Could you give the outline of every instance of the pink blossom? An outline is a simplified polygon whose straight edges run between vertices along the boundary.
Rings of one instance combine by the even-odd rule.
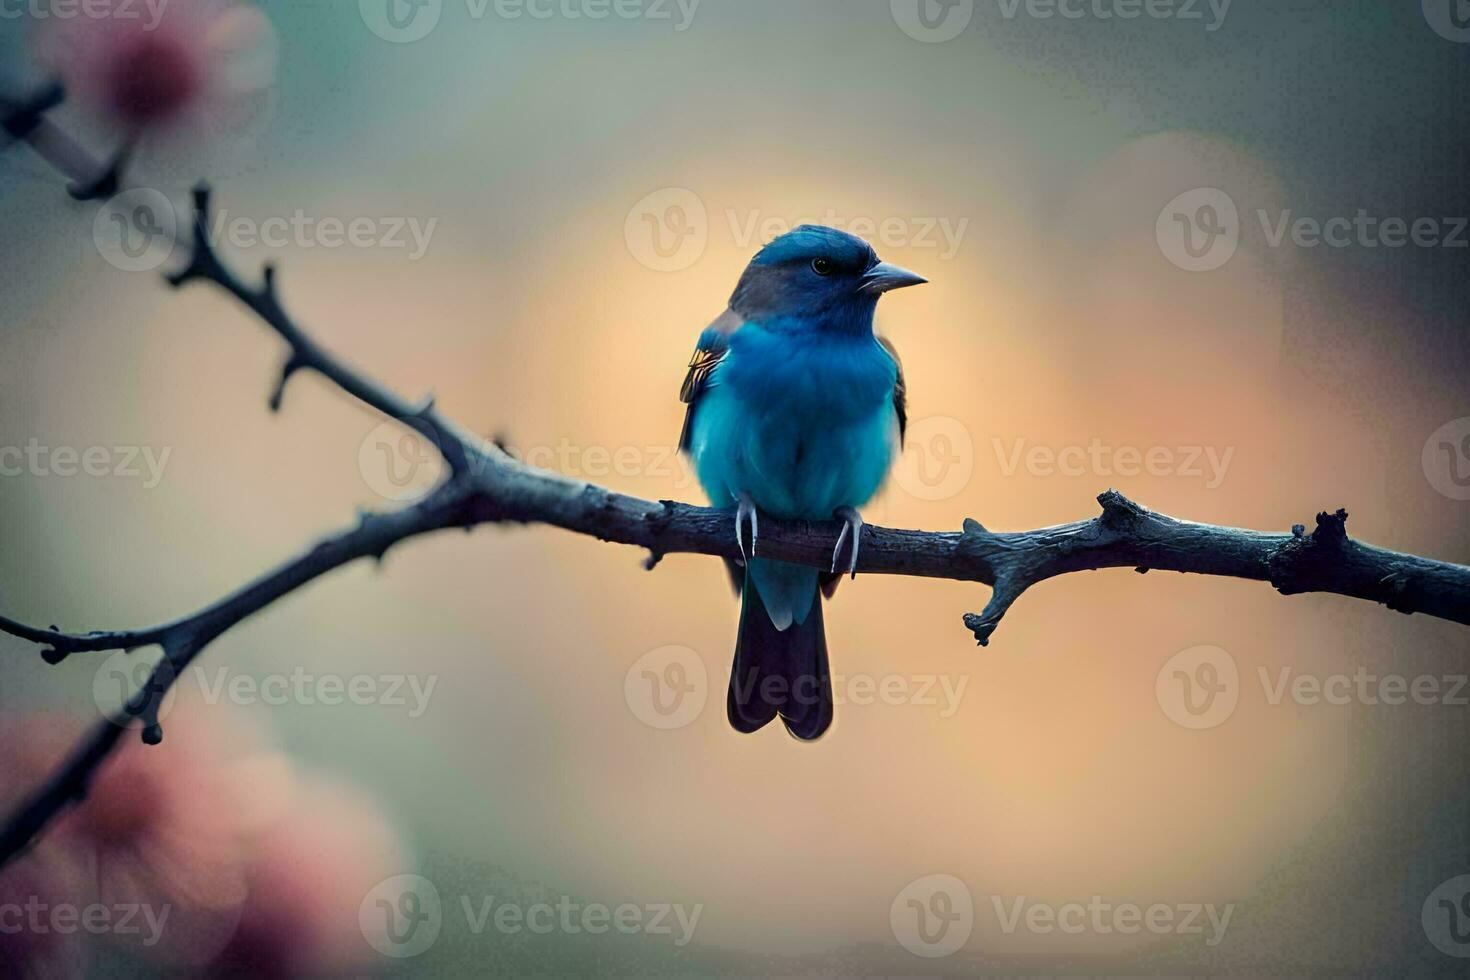
[[[276,37],[268,19],[256,6],[232,0],[169,0],[155,20],[137,15],[138,7],[123,0],[91,0],[89,15],[65,20],[40,35],[40,60],[61,79],[68,92],[95,114],[125,132],[206,130],[220,117],[239,113],[241,102],[272,84],[276,65]]]
[[[175,963],[190,964],[206,961],[224,945],[234,929],[245,894],[245,873],[252,829],[244,821],[244,799],[252,790],[235,779],[235,762],[225,749],[248,743],[248,734],[215,713],[194,706],[170,715],[165,743],[147,747],[131,732],[97,774],[85,801],[59,818],[44,834],[39,850],[65,858],[45,865],[45,881],[59,882],[66,901],[75,905],[144,905],[166,919],[162,933],[136,952]],[[8,758],[6,809],[49,774],[84,732],[75,722],[32,717],[0,736],[0,753]],[[116,942],[138,945],[145,938],[141,933],[115,935]]]
[[[358,907],[374,885],[404,869],[400,841],[372,803],[350,789],[307,782],[236,713],[190,701],[167,714],[163,744],[146,747],[132,731],[96,776],[86,801],[60,818],[25,857],[0,870],[0,904],[147,905],[166,918],[157,943],[144,945],[141,935],[111,937],[109,941],[173,970],[210,968],[265,975],[333,975],[371,964],[375,955],[359,930]],[[0,730],[0,807],[6,812],[51,773],[84,732],[75,720],[37,715]],[[82,974],[92,937],[28,929],[11,934],[0,928],[0,977],[68,977]]]
[[[79,933],[55,929],[53,914],[59,907],[86,904],[78,899],[87,894],[85,880],[78,867],[53,845],[41,844],[0,872],[0,977],[64,978],[83,976],[85,957]]]
[[[359,929],[359,905],[376,884],[402,870],[404,858],[397,838],[369,800],[343,787],[304,787],[294,798],[289,812],[262,837],[249,876],[249,894],[235,936],[214,966],[232,972],[266,976],[339,975],[372,965],[376,956]]]

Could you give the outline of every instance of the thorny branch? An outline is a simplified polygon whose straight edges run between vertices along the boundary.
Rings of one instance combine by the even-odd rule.
[[[182,619],[145,629],[75,634],[0,617],[0,630],[41,646],[43,660],[53,665],[74,654],[159,646],[165,655],[120,717],[100,723],[48,781],[0,827],[0,867],[26,849],[56,815],[85,795],[89,782],[133,721],[141,722],[145,742],[160,742],[159,706],[177,678],[211,642],[239,622],[335,568],[364,557],[382,560],[391,547],[431,532],[497,523],[538,523],[648,550],[650,570],[667,554],[688,553],[740,558],[732,513],[675,502],[642,500],[526,465],[501,448],[461,432],[437,412],[432,399],[415,406],[360,373],[317,344],[284,309],[271,265],[257,287],[242,282],[221,260],[208,239],[210,192],[202,186],[195,190],[190,261],[168,279],[175,287],[206,281],[236,299],[287,342],[288,351],[268,403],[277,411],[289,381],[301,371],[315,371],[366,405],[430,438],[448,463],[448,476],[422,500],[389,514],[361,513],[355,523],[230,595]],[[1353,541],[1345,534],[1346,511],[1319,514],[1311,534],[1300,524],[1289,533],[1271,533],[1189,522],[1157,514],[1111,489],[1098,497],[1103,513],[1090,519],[1032,531],[992,532],[971,519],[957,534],[866,526],[858,571],[972,581],[993,587],[986,609],[963,617],[978,642],[985,646],[1011,605],[1031,586],[1069,572],[1117,567],[1199,573],[1265,581],[1284,594],[1326,592],[1376,601],[1396,610],[1470,624],[1470,567],[1403,554]],[[839,525],[762,519],[761,556],[818,567],[828,566]],[[33,143],[53,96],[45,94],[17,109],[3,105],[6,133]],[[126,157],[107,167],[78,165],[75,145],[67,144],[70,176],[117,185]]]

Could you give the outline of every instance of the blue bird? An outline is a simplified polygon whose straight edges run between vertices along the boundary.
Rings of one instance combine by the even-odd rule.
[[[701,334],[680,395],[687,407],[679,448],[692,456],[699,480],[714,505],[736,509],[736,534],[744,561],[730,564],[732,580],[743,600],[727,702],[729,721],[740,732],[755,732],[779,715],[790,733],[803,741],[819,738],[832,723],[833,699],[819,589],[830,598],[842,576],[838,564],[849,541],[845,571],[856,573],[863,522],[857,509],[871,499],[882,484],[901,445],[906,424],[906,387],[896,349],[873,331],[875,307],[883,292],[926,282],[924,277],[880,260],[867,241],[831,228],[806,224],[768,244],[749,263],[724,312]],[[842,520],[830,572],[756,557],[761,513],[789,520]],[[750,543],[747,552],[744,529],[748,522]]]

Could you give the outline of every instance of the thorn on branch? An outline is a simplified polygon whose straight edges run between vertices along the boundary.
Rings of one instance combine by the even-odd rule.
[[[1114,489],[1109,489],[1096,498],[1103,509],[1102,522],[1111,527],[1121,527],[1145,516],[1148,512],[1141,506]]]
[[[406,425],[427,439],[448,465],[452,475],[460,476],[470,472],[469,459],[463,442],[447,428],[437,415],[437,397],[431,391],[411,413],[398,419],[400,423]]]
[[[1312,535],[1313,539],[1320,544],[1331,545],[1343,543],[1347,541],[1345,526],[1348,516],[1348,511],[1340,508],[1333,514],[1322,512],[1317,515],[1317,526]]]
[[[964,617],[965,624],[973,633],[979,646],[988,646],[989,639],[1010,607],[1025,589],[1025,585],[1021,583],[1012,575],[998,575],[990,600],[981,614],[967,613]]]
[[[308,366],[297,354],[292,354],[284,363],[269,398],[268,403],[270,411],[274,413],[279,412],[288,383],[297,372]]]
[[[1302,524],[1292,526],[1292,538],[1279,547],[1268,559],[1269,581],[1278,591],[1287,595],[1316,590],[1319,582],[1341,568],[1343,552],[1350,542],[1345,529],[1348,514],[1345,509],[1339,509],[1334,513],[1321,512],[1316,517],[1317,526],[1309,535]]]
[[[656,531],[660,532],[667,527],[673,518],[677,504],[671,500],[664,499],[659,501],[659,509],[645,511],[642,518],[645,522],[655,525]]]
[[[177,288],[195,279],[223,281],[223,269],[209,240],[208,227],[210,209],[211,189],[207,183],[201,182],[192,189],[193,214],[189,261],[186,266],[177,272],[166,274],[165,278],[171,287]]]

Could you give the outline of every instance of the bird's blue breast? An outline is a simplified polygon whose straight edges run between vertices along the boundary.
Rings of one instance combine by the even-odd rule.
[[[742,491],[750,495],[759,511],[788,519],[828,520],[839,506],[861,507],[880,489],[896,450],[897,427],[893,396],[898,368],[871,332],[788,329],[779,322],[766,326],[747,323],[729,337],[729,352],[717,368],[695,414],[692,448],[700,481],[715,504],[730,505]]]

